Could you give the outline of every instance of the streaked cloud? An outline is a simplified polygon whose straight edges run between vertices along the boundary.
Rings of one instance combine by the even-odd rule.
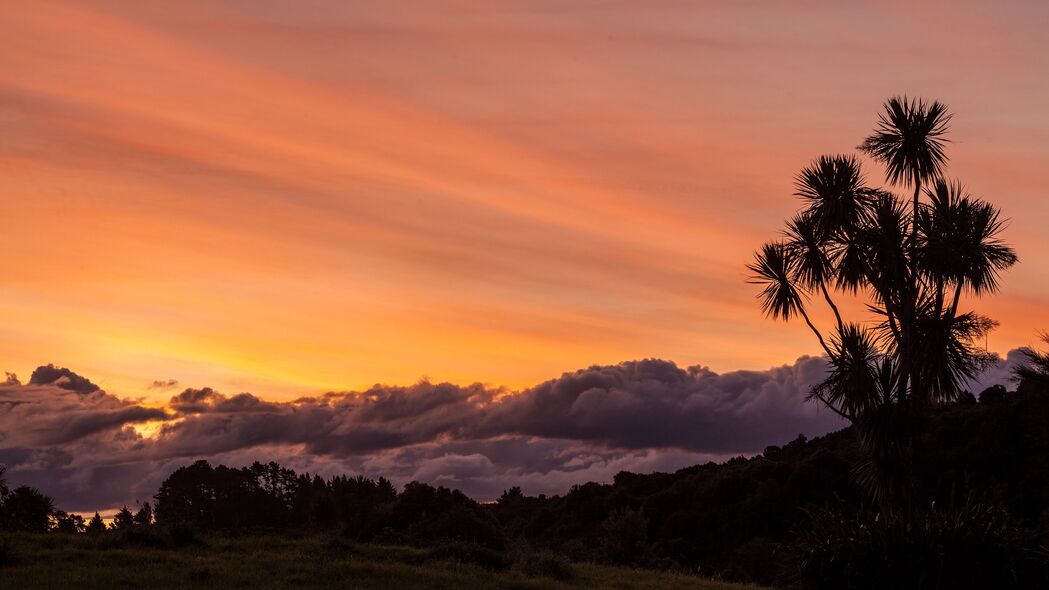
[[[1027,343],[1049,318],[1042,285],[1049,263],[1037,258],[1045,222],[1049,128],[1043,59],[1049,48],[1037,24],[1049,16],[1043,3],[1016,3],[990,11],[969,2],[949,12],[907,4],[774,3],[430,2],[375,3],[194,1],[178,3],[106,0],[90,3],[40,1],[7,7],[0,30],[0,204],[3,208],[0,355],[21,374],[48,358],[63,358],[88,369],[101,387],[161,404],[170,392],[147,385],[159,375],[183,383],[207,383],[221,391],[268,391],[285,400],[342,386],[418,380],[501,383],[521,388],[574,367],[650,356],[724,369],[768,366],[818,351],[802,329],[768,323],[758,313],[742,270],[751,250],[793,210],[791,175],[815,154],[851,150],[870,127],[882,98],[900,91],[943,99],[956,110],[952,174],[1003,207],[1023,263],[1005,278],[1003,294],[979,307],[1003,322],[989,346],[1002,351]]]

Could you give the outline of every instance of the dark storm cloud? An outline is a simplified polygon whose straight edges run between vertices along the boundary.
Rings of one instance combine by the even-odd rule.
[[[0,448],[7,448],[13,445],[34,445],[42,447],[72,443],[85,438],[121,429],[128,425],[149,420],[166,418],[167,414],[163,410],[143,407],[97,390],[92,393],[83,393],[63,387],[64,382],[44,385],[20,385],[8,384],[0,385]]]
[[[48,383],[0,383],[0,463],[8,465],[12,482],[32,484],[54,495],[66,510],[93,510],[149,498],[164,477],[175,468],[199,458],[238,465],[258,460],[276,460],[298,470],[325,475],[352,473],[388,477],[400,484],[414,479],[456,487],[481,499],[491,499],[513,484],[531,493],[558,493],[579,482],[610,479],[618,471],[673,470],[696,463],[758,452],[766,445],[783,443],[799,434],[820,435],[843,425],[830,413],[804,401],[809,386],[822,378],[826,369],[823,359],[806,357],[790,365],[762,371],[740,371],[718,374],[701,367],[682,369],[667,361],[647,360],[581,369],[517,393],[476,384],[468,386],[422,382],[407,387],[377,386],[362,392],[336,392],[284,402],[268,402],[246,392],[228,396],[209,388],[187,389],[172,397],[164,409],[152,408],[83,386],[87,380],[67,370],[55,369],[36,381],[61,373]],[[1003,381],[1020,356],[1013,352],[973,388]],[[135,427],[154,420],[155,434],[144,438]]]
[[[220,413],[269,412],[280,410],[280,405],[266,402],[249,393],[242,393],[228,397],[217,392],[210,388],[206,387],[199,389],[188,388],[181,393],[171,398],[168,404],[168,408],[181,414]]]
[[[825,432],[841,424],[830,412],[820,412],[818,406],[802,403],[809,388],[826,374],[825,360],[806,356],[792,365],[761,371],[736,371],[719,375],[701,366],[684,370],[667,361],[647,360],[581,370],[542,384],[518,396],[508,398],[486,419],[483,428],[492,433],[506,432],[591,441],[618,448],[677,448],[700,452],[729,452],[754,451],[802,433]]]
[[[53,384],[61,388],[84,394],[97,392],[100,388],[89,380],[66,368],[50,364],[37,368],[30,377],[29,385],[44,385]]]
[[[424,382],[408,387],[377,386],[365,392],[337,393],[285,403],[267,403],[245,393],[228,398],[210,389],[188,390],[171,399],[170,409],[194,417],[165,427],[160,437],[166,444],[187,449],[230,449],[259,444],[301,444],[310,453],[345,456],[441,440],[458,441],[517,435],[581,441],[617,449],[672,448],[695,452],[750,452],[804,433],[825,432],[841,425],[834,415],[804,401],[806,390],[826,372],[823,359],[805,357],[792,365],[764,371],[738,371],[719,375],[705,368],[682,369],[667,361],[647,360],[579,370],[516,394],[477,385],[466,387]]]

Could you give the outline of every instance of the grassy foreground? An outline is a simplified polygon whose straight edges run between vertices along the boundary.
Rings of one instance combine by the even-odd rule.
[[[402,547],[349,544],[333,538],[316,537],[293,539],[274,537],[232,539],[212,538],[203,546],[177,549],[132,546],[106,534],[100,537],[53,535],[6,535],[0,539],[0,588],[38,589],[191,588],[229,588],[262,589],[294,588],[399,589],[580,589],[585,588],[698,590],[756,590],[756,587],[718,583],[691,576],[573,563],[565,579],[553,579],[542,574],[526,574],[516,567],[501,572],[434,557],[426,551]]]

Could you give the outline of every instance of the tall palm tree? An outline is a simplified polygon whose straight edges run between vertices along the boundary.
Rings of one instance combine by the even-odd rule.
[[[874,132],[863,141],[858,149],[885,166],[886,178],[893,186],[914,186],[911,215],[909,282],[910,293],[906,298],[906,303],[901,310],[903,314],[902,329],[905,370],[909,377],[912,391],[918,386],[916,368],[909,365],[910,355],[905,353],[912,345],[913,324],[916,319],[915,301],[918,289],[916,268],[918,231],[917,219],[923,185],[942,178],[948,159],[945,152],[945,136],[949,129],[951,115],[944,104],[934,101],[930,104],[921,99],[910,99],[904,97],[893,97],[886,101]]]
[[[867,185],[858,160],[849,155],[820,156],[796,176],[796,193],[806,207],[787,222],[783,240],[766,244],[755,254],[750,281],[764,287],[758,297],[767,316],[787,321],[800,316],[816,337],[830,361],[828,377],[812,389],[811,396],[855,424],[867,458],[856,466],[856,477],[886,509],[900,508],[914,499],[913,472],[922,416],[930,407],[956,399],[964,386],[993,358],[977,344],[996,323],[973,312],[958,312],[963,292],[978,296],[996,291],[1001,272],[1017,262],[1016,254],[998,237],[1004,228],[997,208],[966,193],[959,183],[944,181],[946,134],[951,115],[942,103],[902,97],[888,100],[874,132],[859,148],[885,166],[888,183],[915,189],[910,204],[889,191]],[[861,323],[846,321],[834,299],[837,294],[863,296],[873,317]],[[833,314],[834,324],[826,338],[807,309],[812,298],[823,299]]]

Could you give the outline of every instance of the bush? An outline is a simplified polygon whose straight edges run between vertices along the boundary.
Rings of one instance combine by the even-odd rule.
[[[16,561],[16,551],[12,542],[6,537],[0,537],[0,568],[11,565]]]
[[[169,541],[151,527],[135,527],[122,530],[117,533],[121,536],[125,544],[132,546],[152,548],[164,548],[169,546]]]
[[[979,403],[988,404],[993,404],[1002,402],[1005,398],[1007,394],[1005,387],[999,384],[997,384],[987,388],[980,393],[979,398]]]
[[[382,545],[409,545],[409,538],[404,534],[395,530],[390,527],[385,527],[379,531],[372,540],[372,542]]]
[[[177,549],[191,547],[203,547],[207,545],[200,539],[194,529],[186,525],[180,524],[157,526],[137,526],[123,530],[109,530],[89,536],[97,549],[104,550],[129,547],[142,547],[158,549]]]
[[[743,543],[732,552],[725,570],[725,577],[736,580],[743,580],[764,585],[771,585],[775,580],[777,573],[777,544],[761,537],[755,537]]]
[[[793,582],[797,588],[873,589],[878,588],[950,588],[954,590],[996,588],[1037,588],[1049,583],[1049,555],[1028,531],[1014,525],[1004,510],[990,505],[969,502],[958,508],[944,510],[934,507],[909,520],[868,513],[851,514],[839,507],[812,511],[808,528],[802,531],[789,551],[794,570]]]
[[[647,559],[652,552],[647,540],[648,521],[641,513],[629,508],[619,510],[613,510],[602,526],[604,533],[600,547],[600,556],[603,561],[618,565],[635,565]]]
[[[544,577],[562,581],[573,580],[575,573],[573,567],[566,557],[547,551],[533,551],[524,549],[518,551],[514,556],[513,570],[518,572],[527,577]]]
[[[171,525],[157,527],[162,533],[169,546],[176,548],[193,547],[206,545],[193,528],[185,524],[173,524]]]
[[[411,543],[420,546],[436,545],[446,543],[457,543],[482,546],[495,550],[505,549],[505,538],[496,521],[488,514],[476,507],[455,505],[444,511],[423,515],[407,528],[405,534]]]
[[[471,543],[457,543],[453,542],[436,546],[428,552],[427,559],[431,561],[446,561],[459,564],[474,565],[496,571],[509,569],[510,565],[509,561],[504,553],[479,545]]]

